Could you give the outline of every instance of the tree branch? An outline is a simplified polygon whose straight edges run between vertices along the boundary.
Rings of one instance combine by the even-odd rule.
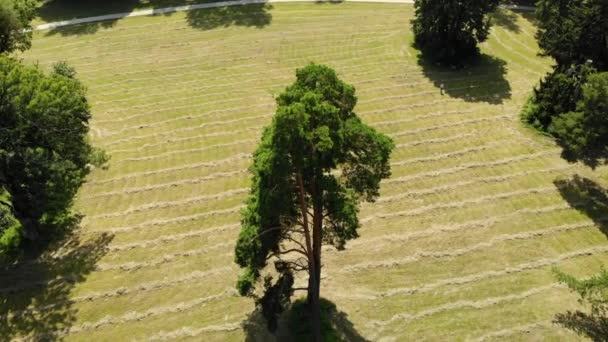
[[[297,174],[297,179],[299,190],[299,196],[301,211],[303,219],[303,225],[305,239],[306,241],[307,251],[312,251],[312,246],[308,223],[308,219],[306,214],[308,210],[306,204],[304,193],[304,189],[302,177],[300,171]],[[309,262],[315,263],[313,257],[310,252],[307,256]]]
[[[301,254],[307,257],[308,257],[308,253],[304,250],[299,249],[295,248],[290,249],[285,251],[281,251],[277,254],[284,255],[288,254],[292,252],[296,252]]]
[[[286,238],[299,246],[304,250],[306,250],[306,248],[303,243],[297,240],[290,236],[287,236]]]

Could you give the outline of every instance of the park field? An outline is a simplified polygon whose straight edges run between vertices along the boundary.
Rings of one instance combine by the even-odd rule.
[[[384,181],[378,202],[362,205],[360,238],[349,243],[345,251],[324,250],[321,295],[334,303],[342,313],[339,328],[352,340],[395,341],[418,340],[445,341],[478,340],[576,340],[580,337],[552,323],[554,315],[578,308],[577,297],[555,281],[552,266],[583,277],[595,273],[608,261],[607,222],[601,212],[608,213],[608,172],[604,169],[593,170],[564,162],[555,143],[522,126],[518,112],[540,78],[550,69],[551,60],[539,57],[531,15],[501,10],[496,16],[490,39],[483,44],[480,64],[457,71],[438,69],[419,60],[410,28],[414,7],[405,4],[321,3],[292,3],[242,6],[134,18],[34,32],[33,48],[21,57],[47,70],[58,60],[67,60],[87,87],[92,111],[91,140],[112,156],[107,170],[95,169],[78,195],[75,208],[84,216],[72,240],[51,256],[16,268],[0,290],[9,297],[6,318],[0,325],[0,335],[13,339],[61,338],[70,341],[173,340],[220,341],[269,340],[255,316],[252,299],[239,297],[234,288],[239,269],[233,262],[233,250],[239,230],[239,215],[249,188],[248,166],[264,125],[269,124],[275,108],[274,97],[293,81],[295,69],[312,61],[333,67],[342,79],[356,87],[359,100],[356,110],[365,122],[392,137],[397,147],[392,156],[392,177]]]

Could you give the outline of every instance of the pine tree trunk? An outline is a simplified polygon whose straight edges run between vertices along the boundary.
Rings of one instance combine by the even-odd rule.
[[[320,282],[319,274],[320,276],[320,251],[321,241],[320,237],[321,231],[321,227],[315,222],[322,222],[322,216],[317,216],[317,206],[319,199],[315,196],[317,187],[313,179],[313,204],[314,208],[312,230],[312,234],[309,233],[308,211],[304,193],[304,183],[300,172],[298,172],[297,177],[299,192],[301,212],[303,219],[303,224],[308,256],[308,270],[309,274],[308,295],[307,300],[312,317],[311,326],[315,342],[322,342],[321,330],[319,286]]]
[[[314,272],[314,277],[311,277],[313,283],[311,307],[313,314],[313,332],[315,341],[322,342],[321,329],[320,287],[321,265],[322,228],[323,220],[323,204],[322,193],[319,188],[318,184],[316,180],[319,175],[313,179],[312,186],[313,210],[312,235],[314,266],[312,272]]]

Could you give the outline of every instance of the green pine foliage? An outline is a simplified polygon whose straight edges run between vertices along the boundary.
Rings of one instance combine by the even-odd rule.
[[[250,170],[253,176],[251,189],[247,205],[242,214],[242,226],[235,250],[235,262],[244,269],[236,285],[240,294],[256,297],[271,327],[275,327],[276,315],[283,310],[292,294],[293,273],[301,271],[309,273],[308,297],[318,308],[321,260],[321,245],[326,244],[342,249],[347,241],[357,237],[358,221],[358,203],[363,200],[372,201],[379,195],[379,182],[390,175],[389,157],[394,146],[391,139],[363,123],[353,111],[357,101],[354,87],[341,81],[333,70],[323,65],[311,64],[296,71],[296,81],[277,98],[278,108],[270,126],[264,130],[260,144],[256,150]],[[279,277],[274,283],[270,275],[264,278],[264,296],[258,296],[255,290],[263,271],[270,261],[275,265],[273,273]]]
[[[563,113],[557,116],[550,128],[550,132],[558,138],[558,142],[563,148],[565,158],[571,161],[576,161],[580,160],[593,167],[608,160],[608,72],[592,74],[583,88],[582,100],[577,105],[576,110]]]
[[[572,162],[581,161],[593,168],[606,159],[607,137],[605,107],[595,94],[604,94],[602,78],[602,72],[608,71],[608,3],[604,0],[538,0],[537,5],[538,31],[536,36],[543,55],[553,57],[557,63],[553,70],[540,84],[522,111],[522,120],[539,131],[554,136],[563,148],[563,157]]]
[[[526,123],[542,132],[549,133],[549,129],[554,118],[563,113],[576,110],[577,103],[582,97],[582,92],[583,86],[590,75],[596,72],[596,69],[588,65],[582,65],[561,69],[557,69],[540,81],[540,85],[534,89],[534,93],[527,103],[522,113],[522,119]]]
[[[423,53],[425,57],[434,62],[449,65],[458,65],[479,53],[478,44],[485,41],[488,37],[491,24],[491,20],[487,15],[496,9],[500,1],[496,0],[419,0],[414,3],[416,17],[412,22],[415,44]]]

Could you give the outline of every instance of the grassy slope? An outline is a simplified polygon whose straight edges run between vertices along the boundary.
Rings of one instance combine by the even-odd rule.
[[[269,11],[261,7],[127,19],[87,36],[36,33],[33,48],[24,58],[45,67],[62,58],[70,62],[88,86],[94,117],[92,128],[93,141],[113,155],[109,170],[95,171],[79,196],[78,206],[85,215],[79,239],[85,242],[108,233],[92,258],[81,252],[79,262],[65,268],[43,263],[46,278],[78,274],[75,284],[61,279],[44,291],[30,286],[37,278],[27,265],[19,275],[14,307],[35,306],[56,304],[54,312],[13,318],[13,332],[36,334],[69,327],[68,340],[104,340],[158,338],[242,340],[244,333],[240,325],[253,308],[250,300],[237,297],[232,289],[238,270],[232,262],[232,251],[248,180],[245,170],[263,126],[269,122],[274,107],[273,96],[292,81],[294,69],[312,61],[329,64],[358,89],[358,112],[368,123],[393,136],[399,147],[393,155],[393,177],[384,184],[380,201],[363,207],[361,237],[344,252],[326,251],[322,295],[336,303],[361,335],[374,340],[420,338],[457,340],[504,335],[517,339],[543,337],[575,339],[572,335],[549,324],[554,314],[576,306],[575,297],[554,284],[549,268],[554,264],[580,275],[591,274],[607,261],[606,238],[588,216],[569,207],[553,181],[584,173],[607,186],[605,172],[596,173],[564,163],[553,144],[521,128],[516,114],[537,79],[548,69],[549,61],[537,58],[532,25],[520,16],[511,16],[510,25],[495,28],[482,52],[506,62],[503,78],[499,61],[489,59],[479,69],[448,73],[418,66],[409,29],[412,7],[407,5],[343,4],[339,5],[279,4]],[[444,82],[448,93],[442,97],[436,85]]]

